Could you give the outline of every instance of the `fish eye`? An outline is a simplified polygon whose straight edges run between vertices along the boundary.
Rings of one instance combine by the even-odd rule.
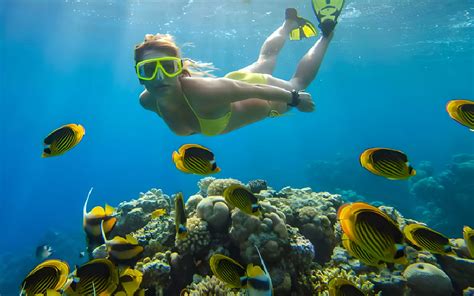
[[[397,251],[395,254],[394,259],[398,259],[403,257],[405,255],[404,250],[403,248],[398,250]]]

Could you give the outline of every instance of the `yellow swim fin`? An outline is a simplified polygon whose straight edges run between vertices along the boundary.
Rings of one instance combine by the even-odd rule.
[[[289,35],[290,40],[300,40],[306,38],[314,37],[318,35],[318,32],[315,26],[308,20],[297,15],[297,12],[295,8],[287,8],[285,12],[285,19],[293,20],[298,23],[298,27],[292,30]]]
[[[322,31],[323,36],[329,36],[332,31],[337,23],[337,20],[341,12],[344,5],[345,0],[312,0],[312,6],[315,14],[319,22],[319,26]]]

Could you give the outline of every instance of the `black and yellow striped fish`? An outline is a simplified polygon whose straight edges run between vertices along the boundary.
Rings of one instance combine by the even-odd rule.
[[[73,276],[76,280],[72,282],[68,289],[65,291],[68,296],[93,295],[111,295],[116,290],[119,283],[119,278],[116,266],[108,259],[94,259],[77,268],[74,273]]]
[[[366,250],[353,241],[350,240],[345,233],[343,233],[342,240],[342,244],[344,248],[348,251],[351,256],[355,257],[365,264],[369,266],[373,266],[378,267],[380,266],[382,262],[371,254],[371,253]]]
[[[27,276],[22,282],[20,295],[60,295],[59,292],[63,290],[68,283],[69,267],[67,263],[56,259],[47,260],[36,266]]]
[[[399,180],[406,179],[412,176],[416,175],[416,171],[408,162],[407,155],[400,151],[387,148],[371,148],[364,151],[360,156],[360,165],[374,174],[385,177],[392,180]]]
[[[42,155],[43,158],[61,155],[71,149],[79,143],[82,139],[85,134],[85,130],[84,127],[78,124],[67,124],[55,130],[48,135],[44,140],[44,147]]]
[[[453,252],[448,238],[436,231],[423,225],[417,224],[410,224],[404,227],[403,232],[407,240],[413,245],[419,249],[423,249],[436,254],[453,254]]]
[[[131,268],[127,267],[120,270],[119,279],[119,284],[118,288],[114,291],[113,296],[127,296],[131,295],[136,296],[144,295],[144,289],[139,289],[141,283],[143,278],[143,273],[138,270]]]
[[[135,266],[136,262],[140,259],[144,251],[144,247],[140,245],[136,239],[131,235],[127,233],[126,238],[115,236],[112,240],[107,240],[105,233],[101,227],[102,231],[102,235],[107,248],[108,255],[108,259],[109,259],[116,264],[123,266],[123,265],[130,266]]]
[[[474,131],[474,101],[466,100],[451,100],[446,104],[446,109],[450,117],[462,125],[466,126],[472,131]]]
[[[404,237],[397,224],[383,212],[375,207],[365,203],[357,202],[358,203],[345,204],[338,209],[338,218],[343,231],[350,240],[354,242],[375,258],[385,262],[393,263],[406,264],[407,260],[405,256],[404,247]]]
[[[117,220],[114,215],[115,209],[112,207],[106,204],[104,208],[97,206],[93,208],[90,212],[87,212],[88,201],[92,192],[93,188],[91,188],[87,196],[83,209],[83,228],[86,233],[88,246],[88,250],[90,257],[94,248],[104,243],[104,241],[101,232],[101,224],[103,220],[103,228],[106,235],[110,233],[113,229],[116,224]]]
[[[366,296],[366,293],[365,293],[361,290],[352,282],[346,279],[342,278],[334,278],[330,280],[328,285],[329,289],[329,296]]]
[[[185,211],[185,207],[183,195],[180,191],[179,193],[177,193],[174,199],[175,205],[175,221],[176,235],[178,239],[182,239],[186,237],[188,233],[188,231],[186,225],[187,221],[187,217]]]
[[[472,258],[474,259],[474,229],[468,226],[464,226],[463,229],[463,237],[465,241],[466,245],[466,246],[471,257]]]
[[[261,207],[258,202],[257,198],[252,192],[242,185],[235,184],[230,186],[225,189],[223,195],[227,203],[239,209],[243,212],[249,215],[257,216],[261,216]]]
[[[246,284],[241,281],[246,280],[246,270],[243,266],[233,259],[224,255],[220,254],[213,254],[210,259],[209,262],[211,270],[216,277],[220,280],[226,283],[229,287],[234,288],[241,288]]]
[[[261,266],[255,265],[251,263],[247,265],[246,274],[246,281],[241,277],[241,282],[246,282],[246,286],[247,291],[248,295],[263,296],[273,296],[273,285],[270,274],[267,269],[260,252],[257,246],[255,246],[257,252],[259,256]]]
[[[220,172],[220,168],[217,166],[214,155],[209,149],[197,144],[186,144],[179,148],[178,152],[174,151],[172,155],[173,161],[178,169],[183,172],[193,174],[203,175],[207,175],[216,173]]]

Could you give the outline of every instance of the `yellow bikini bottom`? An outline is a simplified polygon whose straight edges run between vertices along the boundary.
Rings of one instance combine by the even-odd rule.
[[[223,77],[226,78],[241,81],[253,84],[267,84],[267,79],[269,75],[268,74],[239,71],[235,71],[227,74]]]

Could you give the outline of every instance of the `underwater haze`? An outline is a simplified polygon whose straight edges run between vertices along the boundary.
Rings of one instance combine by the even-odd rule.
[[[474,100],[474,2],[469,0],[401,0],[347,0],[330,44],[316,78],[307,90],[312,94],[317,109],[312,113],[301,113],[295,109],[284,116],[266,119],[227,134],[214,137],[196,135],[184,137],[173,134],[159,116],[140,107],[138,97],[142,90],[134,71],[133,48],[148,33],[168,33],[174,35],[184,57],[214,64],[218,69],[213,73],[218,77],[253,63],[265,38],[284,21],[285,7],[296,7],[300,16],[317,23],[310,1],[255,0],[215,1],[200,0],[172,1],[7,0],[0,3],[0,83],[1,151],[0,224],[2,228],[0,258],[26,257],[20,277],[4,279],[0,287],[0,295],[17,295],[23,277],[38,263],[34,258],[36,246],[54,241],[51,237],[67,240],[70,259],[86,248],[82,223],[82,208],[89,189],[94,186],[93,205],[115,205],[137,197],[151,188],[159,188],[169,195],[181,191],[186,198],[197,192],[200,176],[181,173],[171,160],[171,153],[186,143],[198,143],[211,149],[222,171],[213,177],[238,179],[244,182],[260,178],[277,191],[286,186],[339,193],[349,201],[363,200],[395,207],[407,217],[419,220],[450,237],[461,238],[463,225],[473,225],[472,212],[474,201],[474,133],[450,118],[446,110],[446,102],[455,99]],[[405,152],[418,175],[409,180],[394,181],[372,174],[359,165],[359,154],[370,147],[388,147]],[[86,133],[81,143],[62,156],[42,159],[43,139],[53,130],[69,122],[85,126]],[[274,77],[290,79],[298,61],[315,42],[315,38],[298,41],[287,41],[279,56]],[[442,190],[419,188],[424,177]],[[7,278],[6,268],[0,268],[0,278]]]

